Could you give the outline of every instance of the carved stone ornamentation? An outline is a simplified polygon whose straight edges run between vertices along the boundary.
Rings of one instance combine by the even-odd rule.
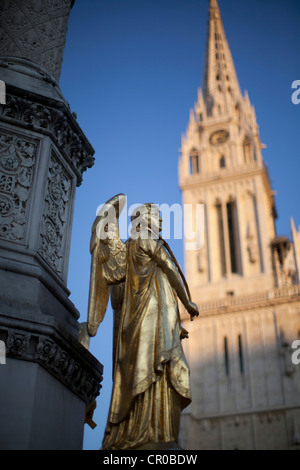
[[[210,143],[213,145],[219,145],[224,143],[228,140],[229,136],[229,132],[226,130],[219,130],[215,132],[210,136]]]
[[[69,210],[69,202],[72,184],[71,179],[64,167],[52,150],[49,167],[47,182],[47,186],[41,225],[40,240],[38,251],[51,267],[61,276],[63,272],[64,250],[66,231],[65,227],[68,220]]]
[[[69,16],[71,7],[74,2],[71,0],[61,0],[57,1],[43,0],[2,0],[0,7],[0,55],[8,55],[27,58],[45,68],[58,82],[60,75]]]
[[[94,150],[78,123],[58,84],[70,10],[75,0],[0,0],[0,70],[2,99],[0,105],[0,298],[0,363],[4,364],[0,373],[1,406],[0,449],[49,449],[78,450],[82,448],[85,409],[93,404],[100,391],[104,367],[79,341],[78,335],[80,314],[69,297],[70,293],[67,287],[67,274],[70,249],[72,222],[76,186],[81,185],[83,172],[94,163]]]
[[[81,185],[83,172],[94,164],[94,151],[77,123],[75,118],[70,111],[66,103],[61,101],[45,100],[40,100],[38,96],[30,93],[19,93],[15,88],[12,93],[9,86],[7,88],[6,105],[0,105],[0,120],[17,126],[36,131],[41,134],[50,135],[55,144],[65,157],[77,177],[77,186]]]
[[[28,360],[39,364],[82,399],[88,404],[92,402],[99,395],[101,386],[102,374],[87,367],[87,363],[80,351],[76,351],[66,343],[66,348],[62,347],[58,342],[51,338],[37,333],[30,334],[19,330],[6,329],[0,326],[0,339],[6,344],[6,357],[21,360]],[[90,354],[83,348],[86,354]]]
[[[30,193],[38,145],[37,141],[29,140],[1,132],[0,137],[0,237],[7,240],[20,242],[24,241],[26,233],[26,226],[28,222],[28,201]]]
[[[13,331],[8,331],[7,341],[6,346],[6,352],[8,356],[11,355],[11,356],[24,357],[26,354],[28,350],[29,346],[30,334],[23,334],[17,333]]]
[[[50,362],[54,356],[57,348],[54,342],[50,340],[42,338],[41,337],[36,347],[35,354],[35,358],[41,361],[42,362]]]
[[[281,328],[280,335],[280,354],[282,358],[283,362],[284,370],[284,374],[288,377],[292,377],[295,372],[295,367],[291,359],[293,350],[290,343],[286,338],[286,336],[283,330]]]
[[[250,263],[256,263],[258,258],[258,249],[256,240],[249,223],[248,222],[247,229],[247,233],[246,237],[248,257]]]

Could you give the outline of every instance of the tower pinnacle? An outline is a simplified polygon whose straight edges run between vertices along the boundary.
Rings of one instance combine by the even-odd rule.
[[[210,0],[209,5],[209,19],[207,43],[205,69],[203,87],[204,97],[208,116],[214,114],[217,109],[220,114],[227,114],[230,109],[230,102],[239,100],[241,93],[233,61],[225,33],[217,0]]]
[[[209,3],[210,18],[213,15],[217,15],[214,17],[220,17],[220,12],[217,0],[210,0]]]

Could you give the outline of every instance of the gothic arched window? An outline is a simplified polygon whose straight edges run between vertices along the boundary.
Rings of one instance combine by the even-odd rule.
[[[239,247],[239,239],[238,230],[237,213],[236,202],[232,197],[226,205],[227,219],[228,232],[229,246],[230,255],[231,273],[240,273]]]
[[[217,200],[216,203],[217,222],[218,226],[219,246],[221,275],[221,276],[225,278],[227,272],[226,265],[225,245],[224,228],[224,224],[222,210],[222,204],[220,200]]]
[[[249,137],[245,137],[243,145],[244,161],[246,163],[248,163],[252,161],[253,159],[253,147],[251,139]]]
[[[235,107],[235,114],[238,121],[240,124],[241,118],[241,113],[239,104],[238,103]]]
[[[200,172],[200,158],[198,154],[199,153],[193,152],[190,155],[190,174],[192,175],[201,173]]]

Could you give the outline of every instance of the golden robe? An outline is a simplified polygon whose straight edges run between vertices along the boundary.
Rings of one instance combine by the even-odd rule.
[[[103,441],[102,449],[125,449],[136,448],[151,443],[176,442],[178,436],[180,411],[190,403],[189,369],[181,346],[179,317],[176,287],[172,287],[168,275],[172,271],[180,283],[179,274],[161,240],[150,238],[138,240],[130,239],[127,243],[127,261],[123,303],[117,328],[114,356],[114,370],[112,395],[108,421]]]

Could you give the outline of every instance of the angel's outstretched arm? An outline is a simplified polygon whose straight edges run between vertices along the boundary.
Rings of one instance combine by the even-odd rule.
[[[190,315],[192,321],[194,317],[199,315],[198,308],[188,297],[177,268],[174,264],[170,258],[165,252],[163,247],[158,253],[156,260],[158,265],[166,275],[172,287],[176,292],[178,297]]]
[[[199,315],[198,309],[195,303],[192,302],[188,297],[177,268],[174,264],[161,242],[153,239],[148,239],[141,247],[147,254],[153,258],[156,263],[162,270],[166,275],[172,287],[175,291],[178,297],[190,315],[192,321],[194,317]]]

